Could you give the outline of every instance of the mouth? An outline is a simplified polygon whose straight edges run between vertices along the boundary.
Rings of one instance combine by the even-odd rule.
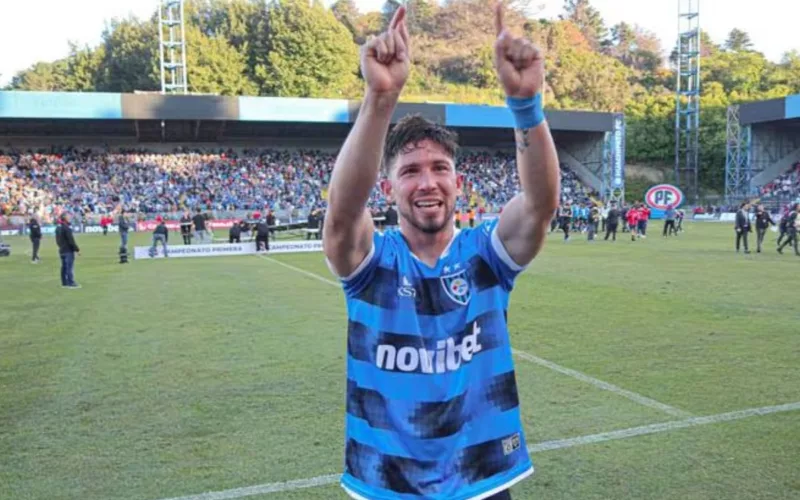
[[[413,203],[414,208],[426,215],[435,215],[439,213],[440,208],[444,206],[444,202],[437,200],[418,200]]]

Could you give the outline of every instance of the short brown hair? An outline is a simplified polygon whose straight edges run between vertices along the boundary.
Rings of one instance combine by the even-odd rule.
[[[403,117],[394,127],[389,134],[384,151],[383,166],[384,173],[388,174],[392,163],[400,153],[410,145],[414,146],[427,139],[441,146],[449,156],[454,159],[458,151],[458,134],[417,114]]]

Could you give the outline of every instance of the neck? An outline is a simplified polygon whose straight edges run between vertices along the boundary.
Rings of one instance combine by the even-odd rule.
[[[455,229],[454,224],[447,224],[444,229],[436,233],[428,233],[421,231],[413,226],[404,219],[401,219],[399,224],[401,233],[407,241],[410,249],[412,253],[429,266],[434,266],[445,250],[451,242],[454,235]]]

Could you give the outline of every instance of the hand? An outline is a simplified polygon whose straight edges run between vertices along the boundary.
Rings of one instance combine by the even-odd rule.
[[[514,38],[505,28],[503,18],[503,3],[499,0],[495,8],[495,21],[497,36],[494,46],[495,52],[494,61],[498,77],[508,97],[529,98],[544,90],[544,55],[540,49],[524,38]]]
[[[380,94],[400,94],[409,75],[410,65],[409,37],[405,20],[406,8],[401,6],[396,11],[387,31],[368,41],[361,49],[361,70],[367,84],[368,90]]]

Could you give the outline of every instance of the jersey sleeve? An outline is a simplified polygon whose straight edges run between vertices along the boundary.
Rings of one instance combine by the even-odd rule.
[[[479,253],[488,264],[495,275],[496,275],[504,289],[512,290],[516,277],[528,267],[517,264],[508,253],[503,243],[499,238],[497,231],[497,226],[500,218],[496,218],[492,220],[482,223],[477,230],[477,243]]]
[[[386,237],[380,232],[376,230],[373,235],[373,243],[371,248],[367,255],[358,267],[348,276],[343,277],[338,275],[333,268],[329,260],[326,257],[326,262],[331,273],[338,278],[342,285],[345,294],[350,297],[354,296],[361,292],[371,281],[377,268],[384,250]]]

